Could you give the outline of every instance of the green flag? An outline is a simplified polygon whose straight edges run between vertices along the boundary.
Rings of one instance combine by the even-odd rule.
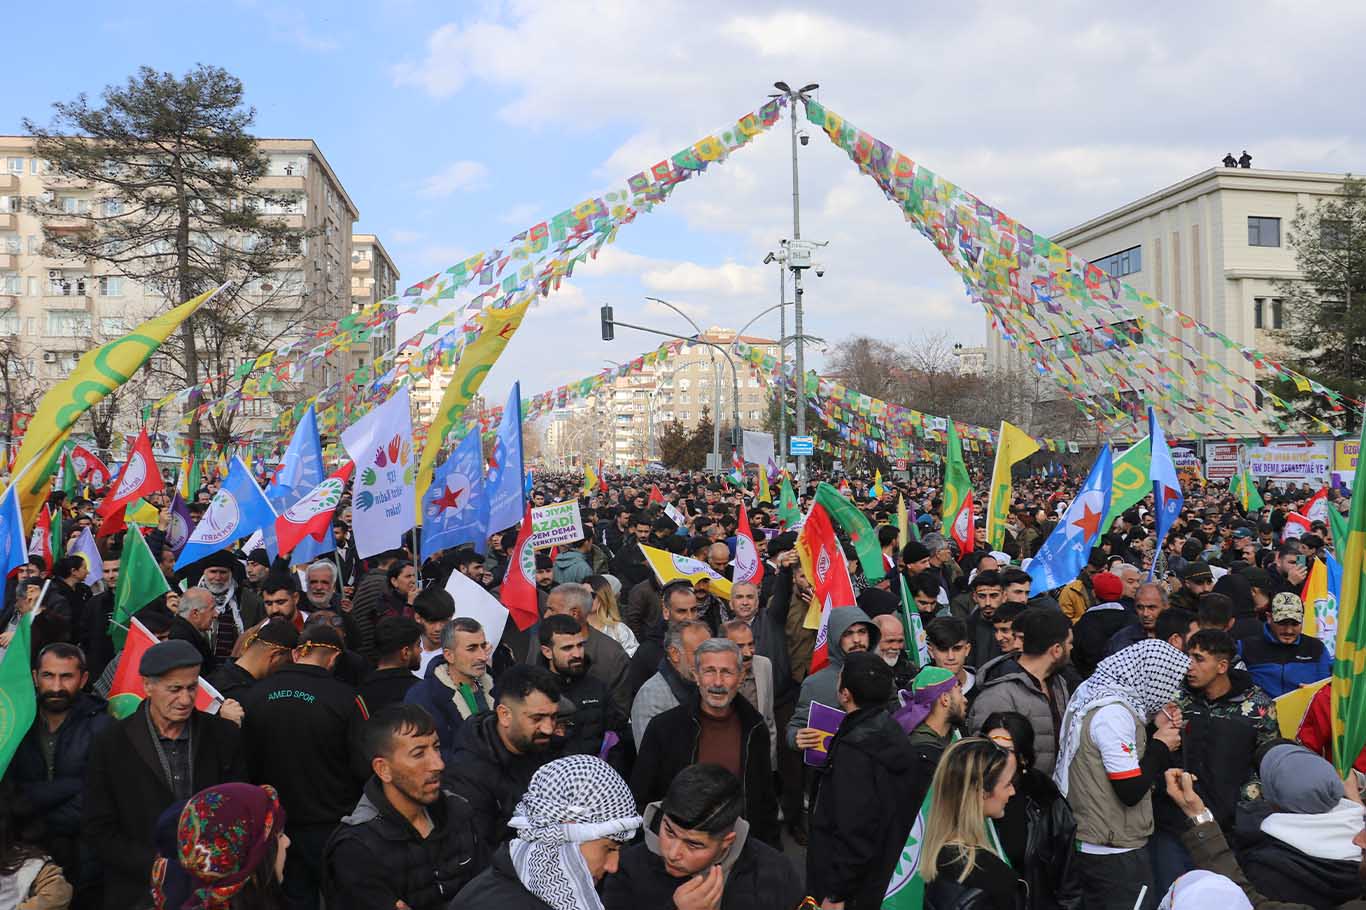
[[[58,509],[50,512],[49,531],[49,543],[54,567],[57,561],[65,555],[64,539],[62,533],[62,511]]]
[[[922,845],[930,814],[933,794],[932,788],[925,798],[895,866],[881,905],[881,910],[924,910],[925,883],[920,872]],[[986,822],[987,835],[997,856],[1009,866],[1009,861],[1001,844],[992,820],[988,818]],[[955,730],[953,737],[956,743],[959,737]]]
[[[1329,519],[1328,523],[1332,539],[1332,550],[1340,561],[1344,553],[1349,536],[1348,525],[1348,520],[1335,505],[1329,504],[1327,511]]]
[[[32,612],[21,617],[11,642],[0,661],[0,775],[4,774],[15,752],[32,725],[36,714],[36,695],[30,668],[30,649]]]
[[[781,482],[779,500],[776,511],[777,517],[784,528],[791,528],[802,519],[802,514],[796,497],[788,477],[784,474]]]
[[[132,615],[156,598],[169,592],[170,588],[156,560],[153,556],[137,524],[130,524],[125,535],[114,599],[115,603],[109,633],[117,648],[121,649],[126,638],[128,622]]]
[[[1346,775],[1366,744],[1366,687],[1362,686],[1366,669],[1366,607],[1362,604],[1366,595],[1366,508],[1366,468],[1359,467],[1354,477],[1351,504],[1344,536],[1339,540],[1336,527],[1334,544],[1342,567],[1336,646],[1331,683],[1332,734],[1334,761],[1340,775]],[[1363,438],[1366,442],[1366,422],[1363,422]]]
[[[1150,437],[1146,436],[1116,457],[1113,463],[1113,483],[1110,504],[1101,532],[1105,533],[1120,515],[1152,492],[1153,486],[1150,478],[1151,444]]]
[[[834,523],[846,533],[855,549],[864,577],[870,582],[875,582],[886,576],[886,570],[877,534],[866,516],[834,487],[826,482],[820,482],[815,492],[814,501],[824,507]]]
[[[970,477],[963,459],[961,445],[954,422],[950,419],[947,423],[947,442],[941,520],[943,527],[958,546],[960,554],[967,554],[975,549],[975,522],[973,512],[973,492]]]
[[[1244,512],[1263,509],[1265,505],[1249,468],[1244,466],[1230,483],[1230,494],[1236,497],[1243,508]]]
[[[69,447],[63,451],[62,462],[62,478],[61,487],[67,503],[72,503],[78,497],[78,482]]]
[[[918,607],[915,603],[904,573],[898,573],[900,585],[901,614],[900,618],[903,626],[906,653],[914,656],[915,663],[920,667],[929,666],[930,660],[926,634],[920,616]]]

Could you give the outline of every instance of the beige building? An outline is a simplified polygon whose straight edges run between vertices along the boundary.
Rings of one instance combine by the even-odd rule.
[[[352,238],[351,263],[351,305],[353,313],[396,294],[399,275],[397,267],[376,235],[370,234],[353,234]],[[369,345],[353,347],[352,352],[358,359],[355,367],[368,366],[372,367],[382,354],[393,349],[395,344],[395,327],[391,322],[372,336]]]
[[[119,203],[99,197],[97,188],[47,174],[45,163],[36,157],[30,137],[0,135],[0,329],[13,373],[27,373],[40,388],[67,374],[84,351],[124,333],[140,321],[168,308],[172,303],[94,262],[73,261],[46,255],[43,225],[25,203],[39,198],[55,202],[75,216],[91,214],[107,217],[120,215]],[[359,212],[317,145],[309,139],[260,139],[260,148],[269,160],[269,173],[258,186],[284,198],[264,206],[262,213],[279,218],[287,225],[310,233],[301,243],[298,256],[285,262],[277,273],[246,288],[247,301],[259,301],[259,338],[278,338],[279,345],[306,335],[322,323],[344,317],[352,307],[352,230]],[[355,367],[357,353],[350,362],[314,369],[271,397],[243,402],[241,431],[264,425],[283,407]],[[161,397],[164,389],[149,386],[142,391],[146,402]],[[61,222],[48,222],[48,231],[64,230]],[[221,367],[229,371],[238,364],[234,357]],[[128,408],[130,420],[136,421],[138,408]],[[68,230],[80,229],[74,218]]]
[[[1276,281],[1300,278],[1287,236],[1298,205],[1311,210],[1318,199],[1339,194],[1344,175],[1218,167],[1200,173],[1052,236],[1053,240],[1154,297],[1240,343],[1274,355],[1278,347],[1273,333],[1285,325]],[[1205,356],[1248,378],[1255,378],[1253,365],[1236,352],[1165,317],[1161,328],[1186,340]],[[988,358],[993,366],[1025,367],[1025,358],[989,327]],[[1182,372],[1199,395],[1217,395],[1220,383],[1193,376],[1187,366]],[[1238,431],[1249,434],[1261,432],[1263,425],[1253,414]]]
[[[558,463],[573,464],[589,454],[619,468],[641,467],[659,457],[658,441],[664,426],[675,420],[690,430],[700,423],[704,409],[713,419],[719,410],[722,427],[731,426],[736,390],[725,356],[708,345],[691,344],[656,365],[617,378],[599,394],[583,400],[558,415],[546,440],[546,456]],[[770,397],[767,384],[756,369],[732,353],[737,369],[739,416],[742,428],[762,429],[768,414]],[[701,337],[728,349],[737,339],[735,330],[710,326]],[[739,340],[776,357],[778,351],[777,341],[745,335]],[[729,445],[723,437],[723,450]]]

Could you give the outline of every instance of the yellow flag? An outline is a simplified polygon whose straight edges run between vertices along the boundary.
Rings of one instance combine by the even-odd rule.
[[[514,306],[500,309],[486,309],[476,318],[483,328],[480,335],[465,348],[457,364],[428,433],[417,473],[417,502],[421,501],[432,479],[435,460],[448,435],[455,427],[489,371],[519,327],[532,300]]]
[[[903,495],[899,493],[897,511],[898,543],[899,550],[904,550],[910,539],[909,524],[909,514]]]
[[[702,581],[708,582],[710,592],[728,601],[731,596],[731,583],[704,562],[649,546],[641,546],[640,548],[661,585],[665,585],[674,580],[687,579],[695,585]]]
[[[771,493],[766,466],[760,465],[758,471],[758,501],[763,502],[772,503]]]
[[[132,332],[92,350],[83,355],[73,371],[45,395],[29,425],[16,460],[18,491],[26,528],[33,526],[39,509],[47,499],[49,482],[56,470],[62,449],[79,417],[130,378],[183,322],[219,291],[221,287],[204,293],[144,323]]]
[[[1012,495],[1011,466],[1038,451],[1040,446],[1032,437],[1010,423],[1003,421],[999,432],[990,490],[990,497],[987,515],[987,538],[992,548],[999,550],[1003,544]]]
[[[591,465],[585,465],[582,492],[585,496],[590,495],[597,490],[599,484],[599,480]]]

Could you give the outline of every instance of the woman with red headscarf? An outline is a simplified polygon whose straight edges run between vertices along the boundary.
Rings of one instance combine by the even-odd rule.
[[[275,790],[268,785],[230,783],[207,788],[185,802],[171,806],[160,816],[154,836],[159,855],[152,872],[152,889],[156,910],[279,910],[286,905],[280,885],[289,839],[284,833],[285,815]]]

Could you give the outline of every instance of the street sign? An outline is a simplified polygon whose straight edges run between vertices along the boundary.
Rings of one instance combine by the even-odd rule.
[[[790,449],[789,454],[793,456],[810,456],[814,454],[814,436],[790,436],[789,441]]]
[[[907,460],[903,458],[898,458],[895,462],[895,469],[901,471],[907,470]]]

